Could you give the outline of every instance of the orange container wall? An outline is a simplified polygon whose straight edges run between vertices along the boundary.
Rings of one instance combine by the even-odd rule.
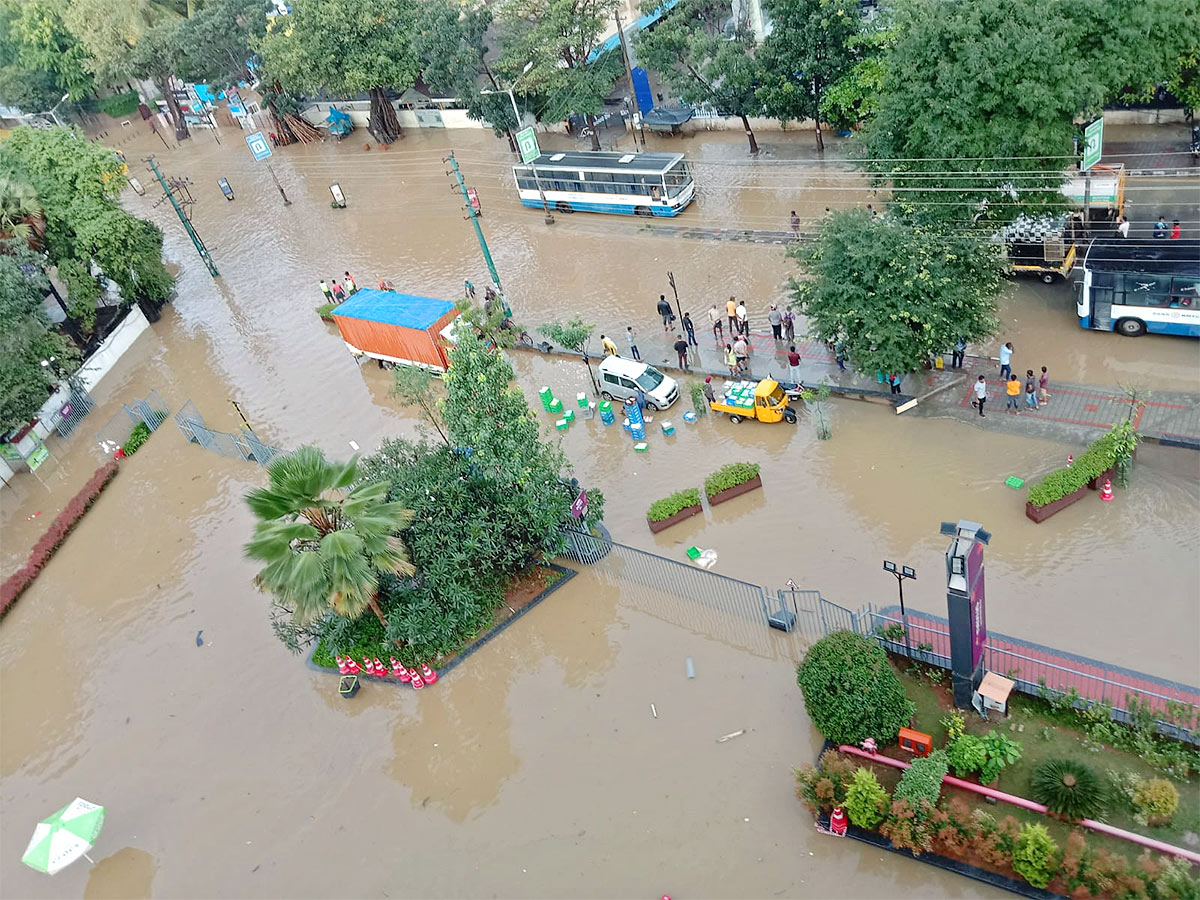
[[[446,368],[446,360],[434,337],[426,331],[350,317],[338,316],[335,310],[333,318],[343,339],[352,346],[367,353],[415,362],[440,368]]]

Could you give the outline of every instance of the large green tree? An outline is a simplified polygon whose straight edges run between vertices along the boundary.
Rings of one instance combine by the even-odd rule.
[[[683,102],[694,105],[707,105],[723,115],[739,117],[742,121],[751,154],[757,154],[759,149],[748,117],[762,113],[763,104],[757,93],[763,82],[762,70],[754,55],[754,36],[748,27],[739,24],[732,34],[727,35],[721,31],[720,24],[728,15],[726,7],[717,0],[682,0],[652,28],[641,32],[636,40],[638,56],[659,73]]]
[[[184,80],[212,85],[218,88],[231,86],[246,78],[247,63],[255,53],[253,49],[265,34],[267,23],[267,0],[206,0],[192,16],[180,24],[179,51],[175,64],[175,74]]]
[[[604,111],[604,102],[622,71],[620,56],[614,53],[602,54],[589,63],[589,57],[603,42],[601,38],[615,11],[616,0],[503,0],[498,17],[502,26],[501,66],[508,72],[522,73],[516,93],[536,97],[539,103],[537,118],[541,121],[566,120],[572,115],[584,115],[591,133],[592,150],[601,150],[594,117]]]
[[[948,350],[959,338],[975,342],[992,335],[996,326],[996,298],[1003,284],[999,248],[962,230],[913,225],[890,216],[874,220],[862,209],[831,213],[814,243],[788,250],[800,263],[805,274],[792,282],[795,305],[807,318],[811,335],[821,340],[838,342],[853,364],[862,372],[915,372],[934,355]]]
[[[386,97],[387,90],[403,91],[412,86],[420,70],[412,40],[418,16],[416,0],[294,0],[291,15],[277,17],[258,46],[269,74],[288,90],[313,94],[322,89],[342,98],[368,93],[371,105],[369,131],[382,143],[390,144],[401,134],[395,111]]]
[[[67,5],[66,0],[3,0],[0,4],[0,101],[15,105],[30,113],[44,112],[59,103],[63,93],[70,100],[80,100],[92,92],[95,87],[88,52],[66,25],[63,18]]]
[[[763,83],[756,93],[769,113],[784,123],[808,119],[813,121],[817,149],[823,153],[824,146],[821,123],[825,97],[831,86],[847,75],[857,59],[851,41],[861,32],[863,19],[857,0],[768,0],[765,6],[771,17],[773,29],[758,52],[758,60],[763,71]]]
[[[177,140],[185,140],[189,134],[188,126],[179,102],[171,87],[172,78],[176,73],[176,67],[184,52],[185,43],[183,25],[179,20],[165,20],[146,28],[129,51],[126,61],[126,66],[131,74],[152,81],[166,102]]]
[[[0,435],[24,426],[47,399],[58,379],[54,368],[70,368],[78,358],[77,351],[63,336],[53,330],[42,305],[49,286],[42,267],[44,259],[28,249],[23,240],[0,241]],[[53,367],[41,365],[54,356],[57,364]]]
[[[887,72],[887,53],[895,39],[897,33],[885,11],[881,12],[856,35],[848,41],[856,61],[841,77],[827,88],[821,100],[821,116],[837,128],[848,129],[869,121],[877,111]]]
[[[489,63],[486,36],[493,21],[492,11],[485,6],[463,8],[449,0],[428,0],[422,4],[413,43],[422,71],[422,80],[442,96],[454,96],[464,103],[470,118],[490,123],[497,136],[507,135],[511,150],[517,150],[513,133],[518,123],[505,89],[513,82],[512,74]]]
[[[355,620],[369,608],[386,628],[388,622],[378,599],[380,573],[406,577],[415,571],[399,533],[412,521],[412,514],[401,503],[386,500],[386,483],[357,483],[357,456],[344,465],[328,463],[320,451],[308,445],[273,461],[268,468],[269,487],[252,490],[244,499],[258,520],[252,539],[245,546],[246,557],[264,564],[254,581],[291,612],[294,622],[301,625],[331,613]]]

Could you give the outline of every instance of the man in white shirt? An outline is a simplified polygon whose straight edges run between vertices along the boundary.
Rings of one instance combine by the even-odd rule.
[[[978,410],[980,416],[985,417],[984,408],[987,398],[986,376],[980,375],[973,388],[975,399],[972,403]]]
[[[739,302],[736,308],[736,314],[739,332],[744,335],[748,335],[747,311],[743,302]]]
[[[723,341],[723,323],[722,316],[715,304],[710,309],[707,314],[710,320],[710,326],[712,329],[715,339],[719,342]]]
[[[1121,216],[1118,224],[1117,231],[1118,236],[1124,238],[1128,237],[1130,226],[1129,220],[1125,217]]]

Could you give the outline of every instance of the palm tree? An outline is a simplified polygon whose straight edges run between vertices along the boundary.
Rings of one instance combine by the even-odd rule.
[[[36,192],[30,185],[5,175],[0,175],[0,239],[9,238],[16,238],[27,242],[31,249],[35,249],[44,228],[44,212]]]
[[[304,447],[274,462],[268,468],[270,486],[249,492],[245,500],[259,520],[253,537],[244,549],[246,557],[266,564],[255,578],[255,585],[274,594],[291,610],[296,624],[309,623],[330,611],[354,620],[369,607],[386,628],[387,621],[378,601],[379,572],[410,576],[415,571],[399,533],[409,524],[414,514],[399,503],[386,501],[387,483],[354,484],[357,477],[357,456],[344,465],[330,464],[315,447]]]

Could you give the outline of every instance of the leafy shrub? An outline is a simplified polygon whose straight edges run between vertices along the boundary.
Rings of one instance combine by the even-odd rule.
[[[948,768],[947,753],[943,750],[936,750],[926,757],[914,759],[911,765],[902,775],[893,796],[894,800],[905,800],[915,812],[918,818],[922,818],[935,806],[941,791],[943,777],[947,774]]]
[[[127,456],[132,455],[147,441],[152,433],[148,426],[143,422],[138,422],[132,430],[122,449]]]
[[[98,99],[98,106],[101,111],[113,118],[123,118],[129,116],[138,111],[139,100],[137,92],[127,92]]]
[[[703,385],[698,382],[692,382],[690,386],[690,393],[693,409],[697,417],[704,417],[708,414],[709,408],[707,400],[704,394]]]
[[[1135,820],[1143,825],[1152,824],[1163,824],[1169,821],[1179,806],[1179,792],[1169,780],[1162,778],[1142,779],[1133,792],[1132,803],[1135,810]]]
[[[339,304],[336,302],[331,302],[315,307],[315,311],[318,316],[324,319],[330,317],[332,312]]]
[[[988,784],[996,780],[1004,768],[1015,763],[1021,758],[1022,750],[1018,742],[993,730],[986,734],[983,741],[987,754],[987,759],[980,770],[980,783]]]
[[[708,476],[705,482],[705,493],[710,498],[722,491],[744,483],[759,475],[759,464],[744,462],[742,463],[733,463],[725,466]]]
[[[30,586],[90,507],[119,470],[118,463],[111,461],[98,469],[75,496],[68,502],[46,531],[33,547],[24,565],[0,584],[0,616],[4,615],[26,589]]]
[[[1054,759],[1041,763],[1031,775],[1031,787],[1033,798],[1047,806],[1050,811],[1072,821],[1095,817],[1101,814],[1106,804],[1107,792],[1104,783],[1094,770],[1082,763],[1067,759]]]
[[[1057,846],[1044,825],[1031,823],[1022,826],[1013,853],[1012,861],[1013,869],[1034,887],[1045,888],[1055,871],[1054,858],[1058,850]]]
[[[958,777],[966,777],[981,770],[987,761],[987,749],[983,740],[975,735],[964,733],[947,746],[948,762]]]
[[[796,770],[795,775],[797,783],[796,794],[814,814],[821,810],[828,811],[835,805],[840,805],[846,802],[846,795],[857,767],[852,760],[831,749],[822,754],[816,767],[808,765]]]
[[[809,716],[822,734],[834,743],[857,745],[870,736],[881,744],[892,741],[915,713],[915,705],[906,697],[903,687],[883,651],[876,642],[848,631],[840,631],[819,640],[809,650],[797,671],[797,682],[802,691]]]
[[[853,824],[864,829],[874,830],[884,818],[890,803],[889,794],[880,784],[874,772],[869,769],[861,767],[855,770],[850,785],[846,790],[845,804],[848,817]]]
[[[889,839],[897,849],[908,849],[916,856],[925,851],[932,849],[933,832],[928,823],[928,818],[919,816],[907,800],[894,797],[888,815],[880,827],[880,833]]]
[[[689,488],[654,502],[647,511],[647,518],[652,522],[664,521],[677,513],[689,507],[700,505],[699,489]]]
[[[1131,423],[1127,421],[1118,424],[1091,444],[1070,467],[1055,470],[1029,489],[1028,500],[1035,506],[1045,506],[1085,486],[1088,482],[1115,467],[1119,468],[1130,459],[1140,437],[1132,428]]]
[[[947,746],[951,745],[961,736],[965,733],[965,718],[956,710],[952,710],[949,714],[941,719],[940,723],[947,733],[946,740]]]

